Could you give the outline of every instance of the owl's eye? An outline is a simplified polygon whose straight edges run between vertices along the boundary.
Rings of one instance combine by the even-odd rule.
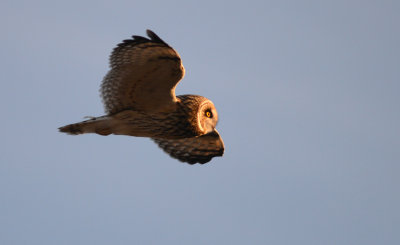
[[[205,113],[206,117],[211,118],[212,118],[212,114],[211,111],[207,110]]]

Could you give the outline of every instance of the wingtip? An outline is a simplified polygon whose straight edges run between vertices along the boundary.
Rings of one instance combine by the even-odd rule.
[[[168,45],[167,43],[163,41],[160,37],[151,30],[149,29],[147,29],[146,32],[147,36],[150,37],[150,38],[152,41],[162,43]]]
[[[148,36],[153,35],[151,34],[155,34],[152,30],[148,29],[146,29],[146,32]]]
[[[146,32],[147,36],[151,38],[152,40],[153,38],[154,37],[158,37],[159,38],[157,34],[156,34],[151,30],[150,29],[146,29]]]

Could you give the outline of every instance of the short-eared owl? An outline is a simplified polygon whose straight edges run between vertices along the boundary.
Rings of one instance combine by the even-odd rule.
[[[215,128],[218,121],[218,115],[214,104],[207,98],[196,95],[187,95],[175,96],[175,88],[185,73],[179,54],[152,31],[146,30],[150,39],[139,36],[133,36],[130,40],[125,40],[114,49],[110,57],[110,70],[106,75],[101,86],[101,96],[105,107],[106,115],[89,119],[81,122],[60,127],[59,131],[74,135],[88,133],[95,133],[101,135],[107,135],[111,134],[144,137],[150,137],[167,153],[172,157],[189,164],[209,162],[213,157],[222,156],[224,151],[224,144],[220,136]]]

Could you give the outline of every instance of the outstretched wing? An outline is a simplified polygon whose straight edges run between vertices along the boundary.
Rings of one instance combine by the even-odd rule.
[[[110,57],[110,65],[111,69],[107,74],[104,79],[101,86],[101,94],[106,112],[112,114],[125,109],[133,109],[147,111],[156,111],[164,109],[174,105],[176,100],[175,93],[175,88],[178,83],[184,76],[184,71],[179,54],[171,47],[157,36],[154,32],[147,30],[147,34],[150,39],[139,36],[133,36],[133,39],[125,40],[114,49]]]
[[[184,162],[191,164],[199,163],[202,164],[209,162],[213,157],[222,156],[224,152],[224,144],[222,139],[216,130],[212,132],[201,136],[191,138],[175,139],[160,139],[152,138],[158,145],[161,148],[172,157]]]

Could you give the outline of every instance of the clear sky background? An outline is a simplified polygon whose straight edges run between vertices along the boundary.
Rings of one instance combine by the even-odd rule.
[[[400,244],[400,129],[400,1],[207,1],[19,1],[3,0],[0,5],[0,65],[1,69],[0,98],[1,121],[0,154],[0,245],[170,244],[308,244]],[[145,35],[145,29],[151,29],[180,53],[187,73],[177,89],[177,94],[193,93],[209,97],[219,110],[220,120],[217,128],[225,141],[226,151],[222,158],[216,158],[206,165],[187,165],[170,158],[148,139],[123,136],[104,137],[96,135],[70,136],[56,132],[59,126],[82,120],[84,116],[98,116],[104,114],[99,94],[99,85],[108,68],[108,56],[117,43],[134,35]]]

